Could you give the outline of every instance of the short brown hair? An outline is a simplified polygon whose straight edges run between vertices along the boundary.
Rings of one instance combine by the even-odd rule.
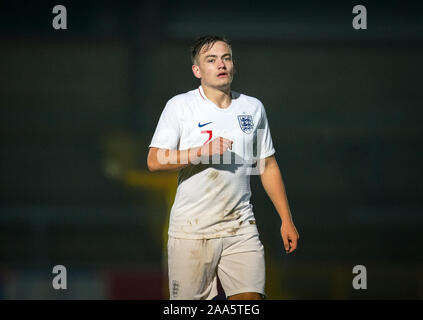
[[[223,36],[207,35],[199,37],[195,40],[191,46],[191,60],[192,64],[195,64],[196,60],[197,57],[203,47],[206,46],[206,50],[212,46],[213,46],[215,42],[220,41],[224,42],[228,45],[229,49],[231,49],[231,45],[230,41]]]

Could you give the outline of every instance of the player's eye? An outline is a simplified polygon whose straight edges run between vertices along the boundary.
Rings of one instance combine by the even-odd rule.
[[[206,61],[208,62],[214,62],[215,59],[210,59],[208,60]]]
[[[227,61],[231,61],[231,57],[225,57],[224,59]]]

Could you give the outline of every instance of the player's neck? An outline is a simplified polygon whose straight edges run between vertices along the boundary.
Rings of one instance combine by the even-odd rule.
[[[229,107],[232,99],[231,94],[230,86],[226,87],[228,88],[221,89],[210,87],[206,85],[202,84],[202,88],[204,92],[204,93],[209,100],[214,103],[220,108],[225,109]]]

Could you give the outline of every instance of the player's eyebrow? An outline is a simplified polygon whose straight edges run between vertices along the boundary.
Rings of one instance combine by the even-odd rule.
[[[210,57],[215,58],[218,56],[216,55],[210,55],[212,54],[205,56],[204,60],[205,59],[210,58]]]
[[[210,54],[206,56],[205,56],[204,60],[205,59],[213,57],[211,58],[217,58],[217,55]],[[221,58],[228,56],[232,56],[231,55],[230,53],[226,53],[222,55]]]

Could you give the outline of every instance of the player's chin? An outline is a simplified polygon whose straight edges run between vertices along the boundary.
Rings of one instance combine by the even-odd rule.
[[[225,87],[230,86],[232,81],[232,78],[228,77],[223,78],[219,79],[218,80],[216,84],[216,86]]]

